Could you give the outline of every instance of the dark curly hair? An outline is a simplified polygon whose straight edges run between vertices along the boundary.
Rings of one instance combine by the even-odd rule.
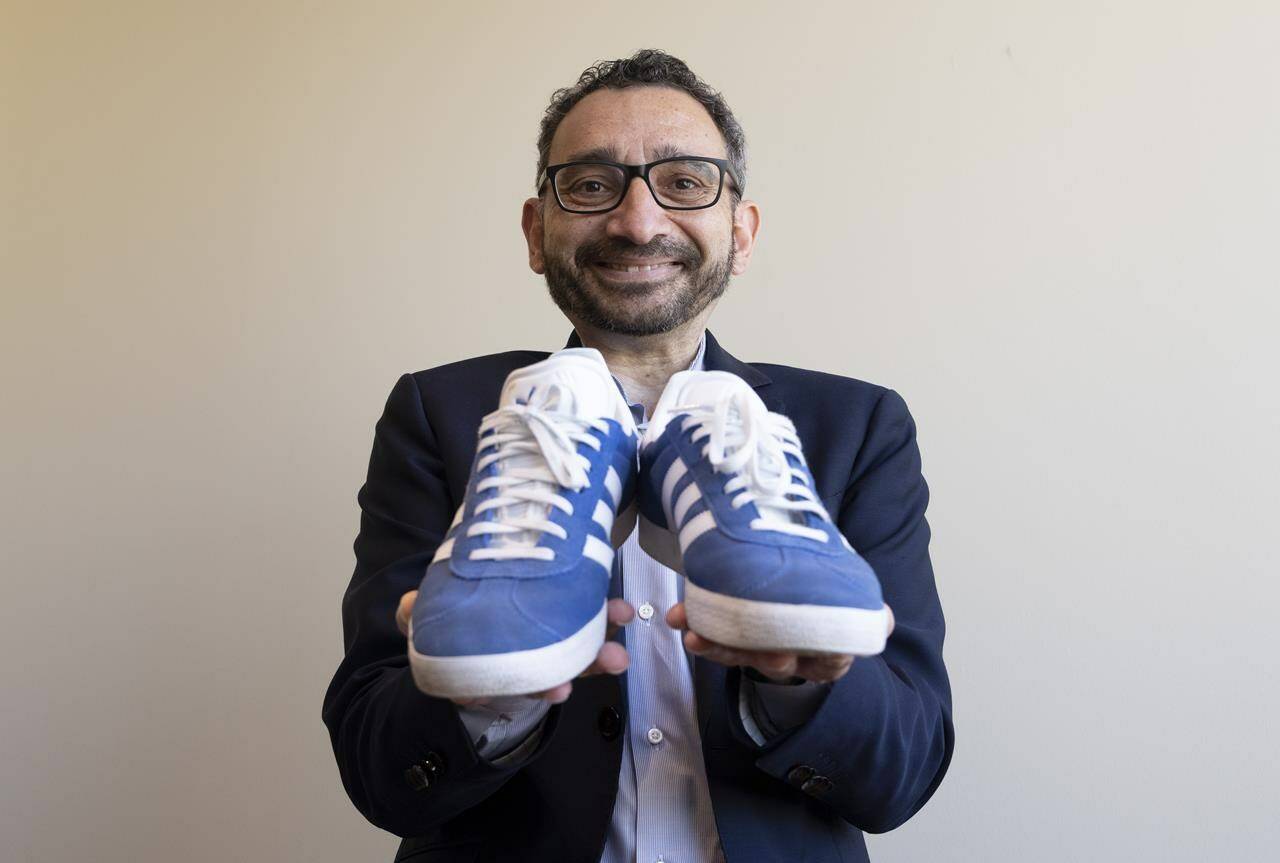
[[[680,59],[656,49],[642,49],[628,58],[598,62],[584,71],[573,86],[556,90],[541,122],[537,145],[539,154],[536,177],[540,177],[548,162],[552,138],[561,121],[576,104],[587,95],[601,89],[620,89],[640,85],[663,85],[684,91],[701,103],[707,110],[726,142],[727,156],[739,183],[729,190],[735,208],[747,183],[746,144],[744,132],[720,93],[709,87]]]

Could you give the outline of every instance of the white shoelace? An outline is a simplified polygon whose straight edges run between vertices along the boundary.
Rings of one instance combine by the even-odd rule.
[[[768,411],[750,392],[732,391],[719,398],[714,406],[677,407],[672,410],[691,414],[683,421],[682,431],[697,426],[691,440],[709,439],[702,450],[717,473],[736,474],[723,486],[727,493],[740,492],[731,499],[734,510],[754,501],[761,515],[750,522],[751,529],[777,531],[825,542],[829,537],[825,532],[802,524],[803,512],[812,512],[828,522],[830,518],[805,481],[805,472],[789,465],[785,455],[790,454],[805,465],[803,453],[793,422],[784,415]]]
[[[589,485],[590,461],[575,450],[580,441],[599,451],[602,442],[587,429],[609,430],[606,420],[583,418],[555,409],[573,395],[554,382],[523,404],[508,405],[486,416],[480,425],[481,443],[485,449],[496,448],[481,457],[475,467],[478,473],[494,462],[500,462],[500,474],[479,480],[476,487],[477,493],[498,487],[500,494],[475,506],[475,515],[494,509],[498,511],[493,521],[475,521],[468,527],[468,536],[495,534],[489,547],[471,551],[470,559],[554,559],[553,549],[536,546],[544,532],[567,540],[567,531],[549,519],[552,506],[572,515],[574,506],[558,491],[564,487],[577,491]],[[494,434],[483,437],[491,429]]]

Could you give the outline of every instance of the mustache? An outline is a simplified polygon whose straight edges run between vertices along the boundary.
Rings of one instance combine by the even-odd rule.
[[[623,258],[639,260],[673,260],[691,269],[697,267],[701,262],[701,258],[696,249],[666,238],[658,238],[643,246],[611,239],[586,244],[580,247],[575,254],[575,262],[581,269],[598,261],[611,258]]]

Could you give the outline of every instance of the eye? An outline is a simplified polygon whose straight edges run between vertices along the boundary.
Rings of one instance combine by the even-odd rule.
[[[678,190],[685,191],[709,187],[710,184],[697,177],[686,175],[667,178],[667,183]]]
[[[582,170],[569,172],[559,178],[560,182],[558,186],[563,196],[580,201],[594,203],[611,198],[616,195],[620,186],[618,179],[607,172]]]

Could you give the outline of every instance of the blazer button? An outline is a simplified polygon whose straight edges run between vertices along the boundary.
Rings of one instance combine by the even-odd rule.
[[[828,792],[834,787],[834,783],[828,777],[820,775],[816,775],[803,783],[801,787],[802,791],[816,796]]]
[[[445,773],[446,763],[443,757],[434,751],[429,751],[421,763],[424,768],[430,773],[433,780],[441,777]]]
[[[432,783],[444,775],[446,766],[443,757],[431,750],[420,762],[412,765],[405,771],[404,776],[406,782],[414,791],[426,791]]]
[[[414,764],[404,772],[405,782],[414,790],[419,792],[427,790],[431,783],[431,777],[421,765]]]
[[[599,732],[604,739],[612,741],[618,737],[622,728],[622,720],[617,710],[612,707],[606,707],[598,713],[597,725]]]
[[[814,776],[816,772],[813,768],[806,765],[798,765],[791,768],[787,774],[787,781],[794,786],[799,787],[803,786],[808,780]]]

